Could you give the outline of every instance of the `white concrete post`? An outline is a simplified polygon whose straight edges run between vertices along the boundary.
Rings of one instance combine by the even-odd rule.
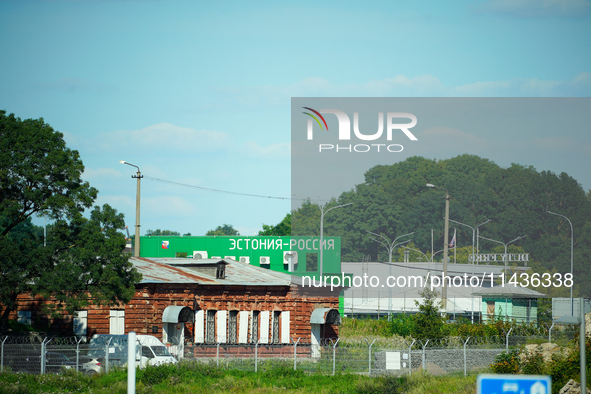
[[[132,331],[128,333],[128,361],[127,359],[128,369],[127,394],[135,394],[136,368],[136,333]]]

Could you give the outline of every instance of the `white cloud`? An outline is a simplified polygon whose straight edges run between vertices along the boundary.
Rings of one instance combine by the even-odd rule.
[[[493,81],[477,82],[463,85],[452,90],[450,96],[469,97],[576,97],[583,97],[591,95],[591,74],[587,72],[579,74],[570,80],[563,81],[531,79],[522,79],[522,78],[505,81]]]
[[[278,143],[263,147],[252,141],[246,142],[241,150],[244,154],[246,156],[250,158],[280,159],[284,159],[289,160],[291,156],[291,143]]]
[[[99,134],[93,144],[96,149],[103,150],[137,149],[146,150],[160,150],[193,151],[203,152],[227,148],[230,139],[227,133],[205,130],[199,130],[192,128],[182,127],[167,123],[161,123],[138,130],[126,130],[103,133]]]
[[[588,16],[591,12],[591,2],[587,0],[490,0],[485,3],[480,5],[476,5],[471,8],[476,12],[498,14],[524,18],[547,17],[581,17]]]

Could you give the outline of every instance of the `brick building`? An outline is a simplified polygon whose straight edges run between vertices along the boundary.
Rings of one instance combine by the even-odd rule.
[[[159,338],[165,343],[207,343],[245,344],[258,342],[262,344],[289,343],[291,338],[301,338],[305,342],[318,343],[321,339],[337,337],[340,320],[338,295],[341,288],[330,293],[330,288],[305,288],[296,284],[300,278],[228,259],[152,258],[133,257],[129,259],[144,277],[136,287],[135,297],[127,304],[116,307],[89,306],[86,310],[76,312],[75,317],[65,314],[52,325],[64,334],[70,333],[89,337],[95,334],[126,334],[131,331],[141,334],[150,334]],[[22,296],[19,300],[19,312],[12,317],[26,323],[39,314],[41,304],[48,301]]]

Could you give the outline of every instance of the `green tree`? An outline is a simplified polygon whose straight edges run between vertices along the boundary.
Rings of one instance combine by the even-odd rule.
[[[258,235],[263,236],[291,236],[291,213],[288,213],[282,221],[278,224],[274,226],[262,224],[263,230],[259,231]]]
[[[428,282],[424,289],[419,293],[423,299],[421,303],[415,300],[415,304],[419,307],[419,312],[413,316],[414,320],[414,324],[412,327],[412,336],[417,339],[439,339],[445,337],[444,326],[444,318],[441,316],[440,311],[442,307],[441,303],[438,299],[438,292],[430,289],[430,285]]]
[[[12,114],[7,116],[5,111],[0,111],[0,257],[0,270],[2,277],[0,284],[0,306],[2,310],[0,324],[5,327],[10,313],[18,307],[17,298],[23,292],[57,298],[57,305],[72,310],[88,303],[90,298],[99,303],[116,303],[130,301],[134,286],[140,280],[140,276],[122,253],[125,242],[124,237],[120,230],[124,229],[123,217],[107,205],[93,210],[89,219],[83,217],[84,210],[91,207],[97,195],[97,190],[81,179],[84,167],[77,151],[69,149],[64,142],[62,134],[54,130],[41,119],[22,120]],[[31,216],[41,214],[53,221],[45,248],[39,229],[31,224]]]
[[[237,230],[232,227],[234,226],[227,224],[222,225],[224,226],[217,226],[215,230],[210,230],[205,234],[208,236],[227,236],[240,235],[238,231]]]
[[[178,232],[170,230],[162,230],[158,229],[156,230],[147,230],[146,232],[146,236],[180,236],[180,232]]]

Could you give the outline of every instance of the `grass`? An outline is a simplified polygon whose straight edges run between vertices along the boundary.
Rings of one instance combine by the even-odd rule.
[[[475,391],[475,376],[464,377],[455,375],[440,377],[417,373],[410,377],[404,376],[400,377],[390,376],[369,377],[362,374],[311,374],[301,370],[294,371],[289,363],[279,364],[256,373],[195,362],[187,362],[176,365],[166,365],[137,371],[136,382],[136,390],[137,394],[218,393],[391,393],[466,393]],[[78,393],[109,394],[125,393],[127,386],[127,374],[125,370],[115,370],[107,374],[101,374],[90,377],[71,371],[61,375],[35,375],[8,373],[0,374],[0,394],[59,393]]]

